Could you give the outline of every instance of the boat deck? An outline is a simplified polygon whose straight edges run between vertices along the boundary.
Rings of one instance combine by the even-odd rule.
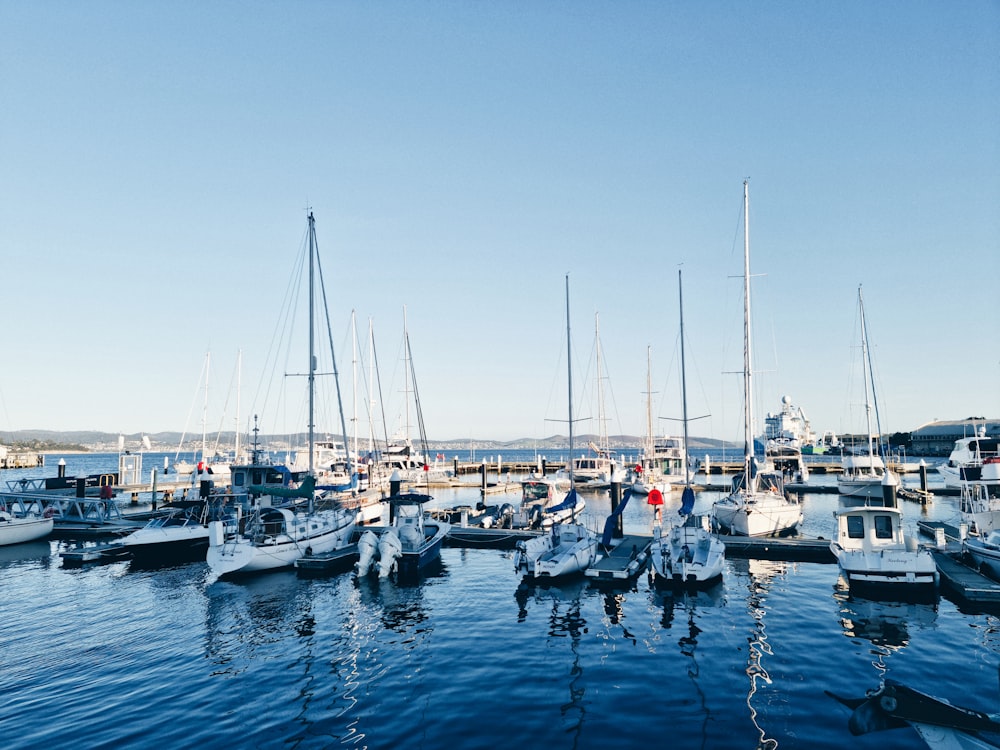
[[[605,553],[603,557],[585,571],[585,575],[597,581],[614,581],[618,582],[630,580],[639,575],[646,567],[652,542],[652,536],[626,535],[620,539],[612,540],[613,547]]]

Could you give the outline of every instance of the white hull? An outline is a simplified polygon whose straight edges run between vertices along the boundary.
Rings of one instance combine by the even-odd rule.
[[[963,543],[964,549],[974,560],[978,568],[996,578],[1000,578],[1000,545],[998,536],[995,532],[986,537],[974,536],[967,537]]]
[[[837,558],[839,567],[849,585],[891,585],[895,587],[934,587],[938,581],[938,574],[932,555],[926,550],[889,549],[885,550],[846,550],[837,543],[832,541],[831,549]]]
[[[850,587],[889,588],[896,592],[909,592],[924,588],[930,589],[936,587],[938,580],[937,566],[930,552],[917,546],[915,540],[906,538],[902,529],[902,514],[898,507],[874,505],[860,507],[844,504],[842,500],[841,509],[836,512],[837,532],[829,547],[837,559],[840,570]]]
[[[706,529],[698,526],[683,525],[664,528],[658,525],[654,530],[651,560],[652,572],[657,583],[677,583],[703,585],[719,579],[722,575],[725,559],[725,545]]]
[[[768,492],[749,495],[738,493],[718,501],[713,506],[714,517],[718,525],[732,535],[749,536],[762,536],[775,535],[793,530],[802,522],[802,511],[800,503],[789,501],[782,495]]]
[[[212,572],[218,576],[236,573],[252,573],[288,567],[307,554],[322,554],[345,546],[350,540],[356,525],[355,513],[341,511],[326,511],[309,516],[305,515],[296,516],[294,528],[288,533],[252,538],[241,536],[215,544],[210,545],[206,560]]]
[[[38,540],[46,537],[52,532],[54,523],[53,518],[35,517],[18,518],[5,513],[0,513],[0,546],[4,546]]]
[[[581,573],[597,561],[598,543],[597,537],[583,526],[576,524],[563,524],[554,528],[553,531],[542,536],[532,538],[520,543],[515,554],[515,570],[525,576],[536,579],[553,579]]]

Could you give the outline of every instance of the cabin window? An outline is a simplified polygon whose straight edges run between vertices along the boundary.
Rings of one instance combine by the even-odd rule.
[[[875,516],[875,532],[876,538],[883,539],[892,539],[892,530],[891,517],[886,515]]]
[[[861,516],[847,516],[847,529],[849,538],[859,539],[864,538],[864,518]]]

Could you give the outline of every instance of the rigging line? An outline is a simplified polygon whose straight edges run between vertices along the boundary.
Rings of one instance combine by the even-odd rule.
[[[382,418],[383,434],[383,441],[387,452],[388,450],[389,442],[387,426],[384,405],[382,386],[374,335],[373,331],[371,331],[371,339],[372,355],[379,400],[379,409]]]
[[[314,237],[314,242],[316,250],[316,257],[317,269],[319,273],[320,285],[320,289],[323,305],[323,311],[326,319],[333,373],[336,389],[337,400],[342,431],[345,447],[345,453],[348,442],[348,435],[344,418],[342,399],[339,381],[339,377],[334,348],[325,286],[318,244]]]
[[[205,377],[205,372],[208,362],[207,355],[203,363],[199,378],[187,417],[184,430],[182,433],[175,455],[174,460],[176,463],[179,459],[179,454],[186,438],[186,434],[194,407],[198,400],[198,396],[202,387],[202,382]]]
[[[421,444],[421,450],[423,454],[425,466],[427,464],[429,453],[429,448],[425,428],[417,383],[408,333],[406,331],[405,336],[406,350],[410,366],[410,371],[413,388],[418,428]]]

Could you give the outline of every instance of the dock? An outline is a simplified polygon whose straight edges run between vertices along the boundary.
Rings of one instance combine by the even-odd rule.
[[[68,550],[64,550],[59,553],[64,567],[81,567],[86,564],[105,564],[130,559],[132,553],[121,544],[99,544],[94,546],[85,546]]]
[[[942,586],[949,589],[966,602],[977,604],[995,605],[1000,606],[1000,584],[959,561],[954,553],[949,553],[938,550],[931,550],[940,575]]]
[[[723,535],[717,537],[725,544],[727,557],[749,559],[761,559],[802,562],[837,563],[836,559],[830,547],[830,540],[819,538],[797,537],[750,537]]]
[[[585,575],[594,582],[621,583],[634,579],[647,567],[652,540],[652,536],[626,535],[619,539],[612,540],[613,547],[609,550],[592,566],[585,570]]]
[[[548,532],[523,529],[497,528],[486,528],[474,526],[465,526],[453,525],[444,541],[445,546],[454,547],[481,548],[513,549],[518,541],[543,535]]]
[[[353,566],[359,556],[357,542],[340,549],[319,554],[307,555],[295,561],[294,565],[298,573],[304,575],[318,575],[346,570]]]

